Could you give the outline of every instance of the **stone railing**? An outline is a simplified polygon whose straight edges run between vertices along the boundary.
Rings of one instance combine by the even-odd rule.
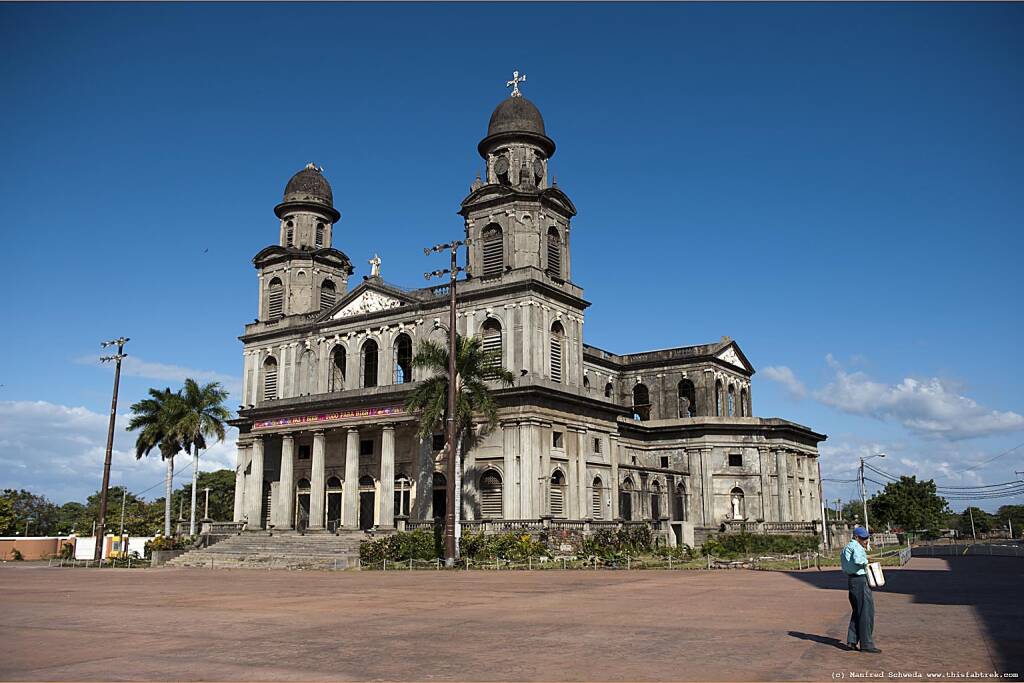
[[[504,533],[554,531],[568,531],[589,534],[602,529],[615,530],[648,526],[655,532],[668,530],[668,520],[643,520],[635,521],[615,520],[565,519],[546,516],[539,519],[498,519],[464,520],[460,521],[460,526],[463,533],[500,534]],[[432,531],[442,520],[413,520],[402,517],[396,517],[396,528],[400,531],[415,531],[419,530]]]
[[[821,526],[819,521],[805,522],[766,522],[739,520],[727,520],[722,523],[725,532],[730,533],[773,534],[792,534],[815,535],[820,534]]]

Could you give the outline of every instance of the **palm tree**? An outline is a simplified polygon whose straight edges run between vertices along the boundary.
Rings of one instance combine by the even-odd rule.
[[[191,498],[190,535],[194,535],[196,530],[196,497],[200,450],[207,448],[207,439],[215,437],[217,442],[223,440],[225,435],[225,421],[231,418],[230,412],[224,405],[229,393],[221,387],[220,382],[214,382],[201,386],[194,380],[188,377],[181,392],[174,400],[177,404],[178,416],[173,428],[173,434],[187,450],[191,448],[193,455],[193,468]]]
[[[175,411],[179,406],[178,395],[167,388],[161,390],[149,388],[150,398],[137,402],[130,407],[132,417],[127,427],[128,431],[141,430],[136,439],[136,456],[138,460],[156,448],[160,451],[162,459],[167,463],[167,475],[165,487],[164,535],[170,536],[171,514],[171,504],[175,455],[182,450],[182,443],[173,436],[173,427],[179,417]]]
[[[471,449],[498,425],[497,408],[488,383],[494,382],[503,387],[514,386],[514,374],[501,365],[501,352],[497,350],[484,350],[482,338],[457,336],[456,345],[455,449],[457,462],[461,461],[461,454]],[[432,371],[432,375],[415,386],[405,403],[408,411],[421,413],[417,437],[427,440],[438,428],[446,425],[448,400],[448,373],[449,355],[447,347],[431,340],[425,340],[420,343],[412,362],[414,366]],[[480,416],[479,429],[474,428],[474,416]]]

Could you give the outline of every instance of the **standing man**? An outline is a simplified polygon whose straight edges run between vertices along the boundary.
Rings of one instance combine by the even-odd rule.
[[[848,595],[852,610],[847,637],[848,649],[855,650],[859,641],[861,652],[878,653],[882,651],[875,647],[873,640],[874,605],[872,593],[867,581],[866,572],[868,561],[866,550],[870,533],[863,527],[856,527],[853,534],[854,538],[843,550],[841,556],[841,566],[848,579]]]

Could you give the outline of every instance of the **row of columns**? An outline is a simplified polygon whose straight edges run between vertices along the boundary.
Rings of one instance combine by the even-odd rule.
[[[234,510],[235,522],[247,516],[250,528],[262,527],[264,451],[264,436],[254,436],[248,446],[240,443],[236,474],[235,503]],[[283,434],[282,439],[280,481],[277,497],[271,508],[274,527],[281,529],[293,528],[295,494],[295,447],[293,434]],[[345,456],[345,477],[343,483],[343,525],[347,528],[358,528],[359,501],[360,441],[358,428],[347,429]],[[395,430],[393,425],[383,425],[382,430],[380,477],[381,490],[379,500],[379,527],[394,527],[394,510]],[[315,430],[313,436],[310,488],[310,529],[322,529],[325,525],[326,456],[325,447],[326,434],[324,430]],[[246,460],[242,449],[247,447],[251,450],[249,477],[244,474]]]

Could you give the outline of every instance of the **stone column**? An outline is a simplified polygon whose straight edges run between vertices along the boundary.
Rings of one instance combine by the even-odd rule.
[[[552,439],[550,426],[537,425],[534,429],[533,434],[535,452],[539,453],[540,471],[535,477],[539,499],[542,503],[539,507],[541,514],[551,515],[550,497],[552,468],[551,461]],[[566,503],[563,498],[563,508]],[[546,442],[544,436],[547,435]]]
[[[715,494],[713,481],[712,448],[701,448],[702,499],[703,497],[705,526],[711,526],[716,525],[717,521],[715,510]]]
[[[700,457],[700,451],[696,449],[686,450],[689,477],[687,481],[687,519],[693,521],[696,526],[708,526],[704,517],[702,465]]]
[[[381,448],[380,481],[379,526],[383,528],[390,528],[394,526],[394,506],[395,432],[394,425],[383,425]]]
[[[248,462],[248,455],[246,452],[251,446],[246,443],[237,443],[236,468],[233,519],[234,522],[241,522],[245,512],[244,502],[245,496],[245,472]]]
[[[310,512],[309,529],[324,529],[325,511],[325,435],[323,430],[318,430],[314,432],[312,452],[311,473]]]
[[[587,496],[587,456],[586,445],[587,447],[586,431],[581,429],[576,432],[577,454],[576,492],[577,504],[578,518],[583,519],[591,517],[591,511],[589,510]]]
[[[533,425],[528,422],[522,422],[519,426],[520,463],[520,492],[521,496],[520,511],[521,519],[534,519],[539,517],[539,512],[534,507],[535,476],[533,462],[535,455],[532,436]]]
[[[258,436],[253,439],[251,468],[249,479],[249,488],[246,494],[246,504],[249,529],[263,528],[261,515],[263,498],[263,478],[264,444],[263,437]]]
[[[618,467],[620,455],[619,439],[618,435],[611,435],[609,438],[609,455],[611,467],[611,480],[610,484],[611,508],[611,519],[618,519],[620,515],[619,506],[619,480]]]
[[[532,308],[529,301],[524,301],[521,306],[522,320],[521,334],[522,354],[522,359],[523,367],[528,370],[531,374],[536,374],[536,369],[533,362],[532,325]]]
[[[769,473],[769,452],[767,448],[758,448],[758,460],[760,480],[761,518],[766,521],[770,521],[774,517],[771,503],[771,493]]]
[[[343,484],[343,523],[346,528],[357,529],[359,525],[358,515],[359,507],[359,452],[360,442],[359,433],[356,428],[350,428],[347,433],[345,461],[345,478]]]
[[[503,518],[508,519],[519,519],[520,499],[519,491],[520,485],[516,463],[518,440],[518,425],[513,422],[504,422],[502,426],[503,458],[504,474],[502,491],[503,495]]]
[[[776,450],[776,457],[777,480],[778,496],[778,521],[791,521],[789,505],[788,459],[787,453],[783,450]]]
[[[287,434],[282,437],[281,463],[280,472],[280,481],[278,495],[276,520],[275,524],[277,528],[292,529],[294,513],[293,506],[295,498],[294,473],[294,438],[291,434]]]

